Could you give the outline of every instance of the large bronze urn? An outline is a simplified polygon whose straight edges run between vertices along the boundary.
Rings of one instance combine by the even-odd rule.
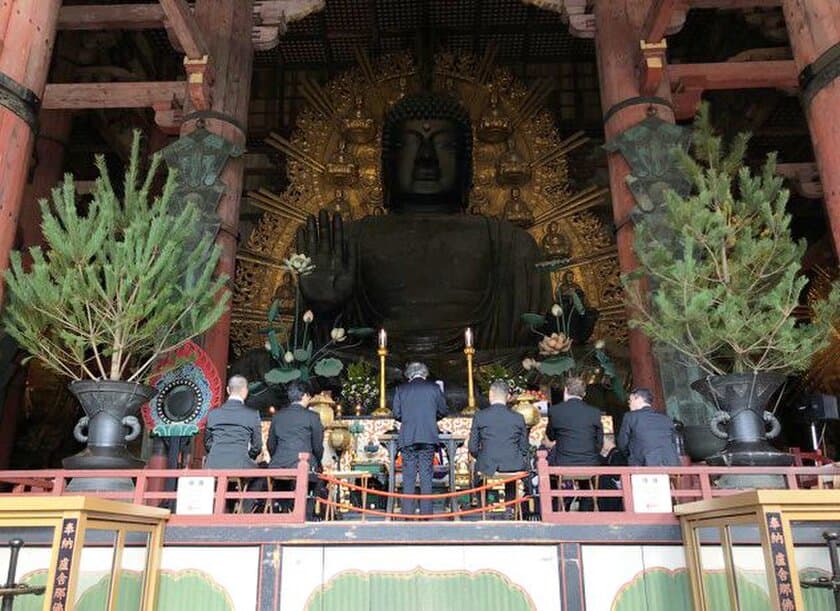
[[[129,454],[126,444],[140,436],[141,426],[136,416],[141,406],[153,398],[156,392],[155,388],[132,382],[105,380],[86,380],[71,383],[68,388],[81,405],[86,415],[81,418],[74,429],[75,439],[88,445],[82,452],[64,459],[63,466],[67,469],[138,469],[144,467],[145,462]],[[67,491],[90,491],[95,490],[118,491],[131,491],[134,487],[131,478],[96,477],[72,479]]]
[[[785,381],[784,376],[775,373],[758,372],[717,376],[709,376],[695,382],[690,386],[719,410],[710,423],[711,431],[718,437],[726,440],[726,446],[719,452],[705,459],[708,464],[718,466],[787,466],[792,464],[793,457],[774,448],[767,440],[777,437],[782,427],[773,414],[764,410],[770,399]],[[734,478],[718,485],[729,487],[783,487],[783,480],[778,476],[759,477],[750,476],[746,478]]]

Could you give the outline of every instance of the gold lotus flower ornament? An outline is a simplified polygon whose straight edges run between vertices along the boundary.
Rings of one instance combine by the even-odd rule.
[[[543,338],[538,345],[540,355],[545,356],[553,356],[570,350],[573,341],[563,333],[552,333],[552,334]]]

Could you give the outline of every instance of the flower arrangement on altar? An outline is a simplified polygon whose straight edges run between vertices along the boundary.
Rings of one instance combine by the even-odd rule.
[[[347,413],[353,413],[360,415],[369,411],[377,405],[379,393],[377,375],[373,365],[364,358],[356,362],[350,363],[346,368],[341,394],[347,407]]]
[[[490,386],[494,381],[499,380],[505,381],[508,385],[512,394],[518,394],[523,392],[529,387],[527,378],[520,374],[515,374],[502,364],[495,363],[479,366],[476,371],[476,383],[482,395],[487,395]]]

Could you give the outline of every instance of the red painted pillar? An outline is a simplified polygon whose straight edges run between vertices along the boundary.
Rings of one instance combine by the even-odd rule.
[[[815,77],[810,85],[806,83],[802,93],[803,103],[811,134],[813,147],[822,182],[826,209],[835,250],[840,259],[840,124],[836,116],[840,103],[840,72],[837,68],[839,60],[835,60],[833,72],[830,68],[821,75],[819,69],[825,59],[824,54],[834,46],[840,44],[840,3],[836,0],[783,0],[782,5],[796,65],[800,72],[811,66],[815,73]],[[829,71],[834,77],[825,78]]]
[[[649,3],[645,0],[595,0],[596,46],[602,107],[605,117],[605,135],[607,142],[644,119],[651,104],[637,99],[642,96],[638,71],[641,30]],[[621,273],[627,273],[637,268],[638,264],[633,248],[634,232],[632,222],[627,221],[635,203],[625,181],[631,170],[620,153],[608,153],[608,163],[614,222],[618,228],[617,245]],[[662,404],[661,385],[651,342],[642,332],[630,329],[629,344],[634,385],[652,388],[660,408]],[[654,96],[670,103],[670,85],[664,76]],[[658,117],[666,121],[674,121],[673,111],[667,105],[655,104]]]
[[[195,18],[202,30],[214,68],[215,80],[212,86],[212,116],[203,116],[187,111],[180,134],[185,135],[196,129],[198,121],[202,121],[206,129],[241,147],[245,147],[253,58],[251,35],[253,20],[251,2],[239,0],[198,0],[195,5]],[[235,272],[239,215],[244,175],[244,157],[229,159],[221,173],[220,180],[226,186],[216,210],[222,222],[216,242],[222,250],[217,273],[229,275],[232,289]],[[204,336],[204,346],[223,380],[227,379],[227,367],[231,318],[229,309],[216,324]],[[195,440],[193,451],[193,465],[200,466],[204,453],[203,434],[199,433]]]
[[[212,87],[212,110],[217,118],[204,118],[205,128],[244,148],[250,95],[253,54],[251,31],[253,23],[251,2],[236,0],[197,0],[194,14],[208,45],[215,72],[215,81]],[[240,157],[228,161],[219,178],[226,187],[218,206],[218,213],[221,218],[221,226],[217,240],[222,250],[218,271],[231,277],[231,287],[234,276],[239,214],[243,184],[244,158]],[[229,310],[212,329],[205,334],[204,346],[217,368],[222,379],[226,379],[231,319]],[[187,134],[196,129],[196,121],[188,115],[180,133]]]
[[[64,157],[72,120],[71,113],[64,111],[42,111],[39,115],[39,132],[35,145],[35,166],[31,182],[26,186],[19,216],[17,237],[12,247],[27,248],[31,246],[43,245],[39,199],[50,197],[51,189],[62,180]],[[17,422],[24,403],[24,392],[28,369],[26,365],[17,364],[18,371],[9,384],[5,399],[0,426],[0,467],[7,469],[17,430]],[[28,255],[24,256],[24,264],[27,265]]]
[[[16,111],[0,105],[0,273],[8,267],[9,255],[14,243],[34,139],[31,123],[36,113],[30,104],[42,96],[45,88],[56,32],[56,26],[61,0],[0,0],[0,77],[4,82],[5,88],[14,92],[12,98]],[[4,284],[0,282],[0,304],[4,295]]]

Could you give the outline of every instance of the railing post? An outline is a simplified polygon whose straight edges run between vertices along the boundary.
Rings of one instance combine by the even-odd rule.
[[[622,471],[620,477],[622,492],[622,500],[624,512],[631,513],[635,513],[633,500],[632,483],[632,479],[630,475],[627,471]]]
[[[705,469],[698,473],[701,493],[701,499],[703,500],[712,499],[712,489],[710,479],[710,474],[709,470]]]
[[[540,508],[541,520],[545,522],[551,522],[553,517],[551,489],[551,484],[547,460],[547,451],[543,450],[537,450],[537,466],[538,482],[540,497]]]
[[[214,515],[221,515],[225,513],[225,507],[226,495],[228,484],[228,477],[225,475],[219,475],[217,478],[215,496]]]
[[[63,494],[65,486],[65,478],[62,472],[58,472],[53,479],[53,486],[52,493],[57,496]]]
[[[146,476],[143,471],[139,471],[137,476],[137,480],[135,486],[133,504],[143,504],[144,502],[145,491],[147,482]]]
[[[296,523],[305,523],[306,513],[309,467],[309,453],[298,453],[299,461],[296,469],[294,502],[293,509],[291,513],[292,521]]]

